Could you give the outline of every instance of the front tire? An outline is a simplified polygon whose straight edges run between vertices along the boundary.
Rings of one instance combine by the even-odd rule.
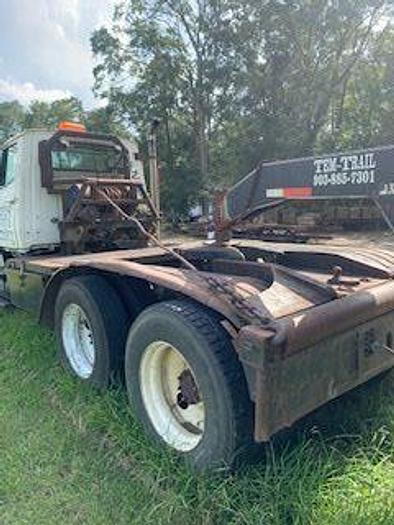
[[[186,300],[177,300],[153,305],[142,312],[132,326],[126,343],[125,374],[129,398],[136,414],[149,434],[158,442],[168,446],[183,456],[189,464],[198,471],[217,468],[230,468],[240,456],[244,456],[253,441],[253,412],[242,367],[232,346],[230,336],[222,326],[218,315],[199,305]]]

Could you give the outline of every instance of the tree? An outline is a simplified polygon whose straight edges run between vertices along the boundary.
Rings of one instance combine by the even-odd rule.
[[[127,138],[130,134],[122,123],[117,114],[110,105],[85,112],[82,120],[87,129],[92,132],[105,133]]]
[[[109,106],[105,106],[88,111],[84,110],[81,101],[76,98],[72,97],[71,98],[58,100],[53,102],[34,101],[26,108],[16,101],[0,103],[0,142],[19,131],[28,128],[40,128],[55,129],[60,122],[65,120],[84,123],[88,130],[95,132],[110,133],[123,137],[129,137],[130,134],[121,121],[117,113]]]
[[[376,34],[368,51],[355,69],[354,74],[349,78],[345,89],[333,100],[330,111],[330,119],[329,124],[319,138],[318,146],[319,150],[344,149],[376,146],[392,143],[394,136],[394,68],[394,30],[389,24],[383,31]]]
[[[182,177],[189,194],[179,200],[183,209],[203,189],[231,183],[262,160],[309,154],[318,146],[330,123],[334,106],[348,93],[356,74],[363,74],[359,66],[368,54],[372,44],[381,31],[376,29],[377,23],[387,11],[388,3],[383,0],[293,0],[286,2],[279,0],[197,0],[126,0],[116,9],[112,28],[96,30],[92,38],[92,48],[99,62],[95,70],[96,92],[109,99],[110,103],[130,125],[132,121],[143,139],[151,116],[159,116],[163,124],[160,137],[163,180],[169,178],[174,188],[175,177]]]
[[[6,140],[7,138],[21,130],[23,126],[25,114],[23,106],[19,102],[15,101],[5,102],[0,103],[0,143]]]
[[[96,91],[107,98],[129,122],[133,122],[142,138],[152,116],[159,117],[162,122],[160,136],[163,179],[181,177],[184,183],[176,186],[189,188],[189,205],[201,188],[209,183],[211,176],[209,147],[214,141],[215,129],[221,125],[224,115],[228,110],[234,68],[230,67],[230,59],[225,56],[227,38],[217,36],[229,30],[223,14],[232,10],[230,1],[228,7],[221,7],[220,3],[205,1],[195,2],[183,0],[162,2],[158,0],[147,2],[129,0],[118,7],[115,13],[113,26],[110,30],[103,28],[95,32],[92,38],[92,48],[100,63],[95,69]],[[183,210],[186,206],[185,197],[170,205]],[[191,139],[185,142],[185,135]]]
[[[66,99],[57,100],[51,103],[38,101],[32,102],[26,111],[24,121],[24,127],[31,128],[53,128],[57,126],[59,122],[63,120],[82,121],[84,114],[81,101],[74,97]]]
[[[27,108],[23,106],[17,101],[6,102],[0,103],[0,142],[12,135],[27,128],[42,128],[55,129],[61,120],[83,121],[85,117],[85,113],[83,109],[82,104],[77,98],[72,97],[67,99],[58,100],[51,103],[39,101],[33,101]]]
[[[326,124],[333,100],[344,91],[357,65],[367,51],[373,36],[373,28],[386,9],[386,1],[362,1],[344,0],[340,2],[323,0],[294,0],[290,2],[273,1],[265,2],[265,9],[260,1],[251,0],[249,4],[258,28],[248,41],[249,49],[244,51],[249,57],[246,65],[245,76],[246,93],[243,103],[249,125],[256,121],[254,128],[261,131],[262,145],[270,157],[275,158],[291,155],[310,154],[313,150],[320,132]]]

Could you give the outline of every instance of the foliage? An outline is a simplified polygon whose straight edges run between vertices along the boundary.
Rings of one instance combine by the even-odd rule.
[[[308,154],[325,146],[339,147],[387,140],[387,129],[392,126],[390,97],[392,93],[392,50],[394,39],[390,24],[390,2],[382,0],[329,0],[246,0],[240,3],[233,0],[148,0],[124,0],[115,10],[112,27],[98,29],[92,36],[92,49],[98,60],[95,70],[96,92],[108,99],[121,117],[134,124],[142,139],[152,116],[162,120],[160,136],[163,182],[176,193],[165,192],[164,203],[167,211],[180,212],[205,189],[229,185],[262,160]]]
[[[105,106],[85,112],[81,120],[89,131],[102,133],[113,134],[113,135],[126,138],[130,136],[130,133],[123,124],[116,113],[110,105]]]
[[[120,136],[128,136],[128,132],[114,113],[110,106],[103,107],[89,111],[84,110],[81,101],[74,97],[58,100],[51,103],[39,101],[34,101],[26,108],[16,101],[0,103],[0,143],[12,135],[26,128],[36,128],[55,129],[61,121],[66,120],[84,123],[89,130],[116,134]]]
[[[61,120],[69,120],[78,121],[82,120],[83,111],[81,102],[77,99],[72,97],[68,99],[58,100],[51,103],[35,101],[31,103],[26,113],[24,123],[24,127],[31,128],[37,128],[41,127],[54,128]]]
[[[363,56],[353,74],[347,81],[342,93],[337,96],[330,108],[329,123],[326,130],[321,135],[318,148],[328,150],[338,148],[358,148],[392,143],[394,135],[394,29],[388,25],[382,32],[376,34],[367,53]]]
[[[25,112],[23,107],[20,103],[16,101],[10,102],[4,102],[0,103],[0,143],[6,139],[13,134],[17,133],[23,126],[25,116]]]

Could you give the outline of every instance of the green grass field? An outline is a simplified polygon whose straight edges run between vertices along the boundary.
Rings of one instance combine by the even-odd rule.
[[[394,524],[394,383],[391,376],[358,390],[320,410],[302,422],[284,438],[267,448],[259,463],[228,477],[195,477],[175,458],[155,448],[145,437],[129,411],[124,392],[99,393],[80,385],[66,374],[58,364],[53,336],[47,331],[38,327],[30,316],[19,312],[1,312],[0,317],[0,525],[131,524],[244,524],[279,525],[302,524],[342,525],[363,524],[367,525]]]

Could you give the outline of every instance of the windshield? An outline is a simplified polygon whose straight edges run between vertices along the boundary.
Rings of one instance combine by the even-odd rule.
[[[97,148],[83,146],[85,147],[76,147],[60,150],[54,150],[51,152],[52,170],[65,171],[91,172],[100,173],[111,173],[125,168],[124,163],[124,156],[119,152],[112,148]]]

